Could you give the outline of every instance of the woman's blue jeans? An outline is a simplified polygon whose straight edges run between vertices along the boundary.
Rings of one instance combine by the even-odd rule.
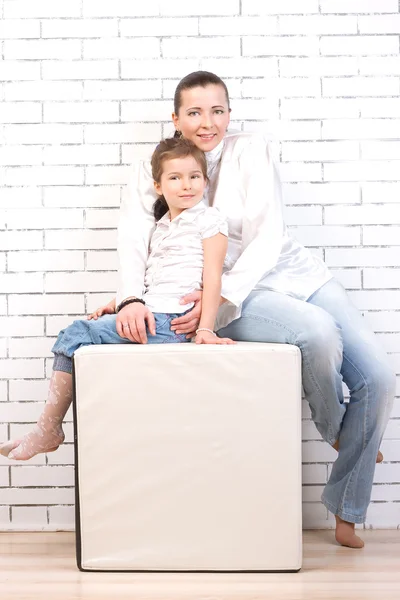
[[[390,414],[394,397],[395,377],[388,365],[387,356],[379,345],[375,336],[338,281],[333,278],[311,296],[307,303],[273,291],[253,291],[244,303],[241,317],[217,333],[241,341],[286,343],[298,346],[302,354],[302,376],[305,395],[310,405],[313,420],[323,439],[332,445],[338,438],[340,451],[322,495],[322,501],[331,512],[350,522],[357,523],[364,522],[371,494],[377,454]],[[350,403],[344,403],[342,387],[343,380],[350,390]]]

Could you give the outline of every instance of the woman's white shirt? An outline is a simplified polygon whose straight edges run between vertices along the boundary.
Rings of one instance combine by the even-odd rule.
[[[181,298],[192,291],[202,289],[202,281],[204,261],[203,240],[214,236],[219,233],[228,236],[228,227],[226,219],[216,208],[211,207],[207,208],[202,201],[189,209],[185,210],[171,221],[168,212],[157,222],[155,230],[151,238],[144,283],[145,290],[143,297],[147,306],[152,312],[171,313],[181,313],[193,307],[194,303],[183,305],[179,303]]]
[[[229,236],[226,269],[222,277],[222,296],[228,300],[219,310],[216,328],[221,328],[240,316],[242,303],[253,289],[267,289],[284,293],[303,300],[307,299],[332,277],[325,264],[290,236],[283,221],[281,187],[271,156],[268,140],[261,134],[239,132],[227,134],[219,146],[207,155],[208,170],[210,182],[205,198],[206,204],[217,208],[228,220]],[[153,205],[156,198],[149,161],[140,161],[134,166],[128,194],[121,207],[118,235],[119,273],[119,285],[117,295],[117,303],[130,296],[142,297],[144,292],[144,280],[150,239],[155,227]]]

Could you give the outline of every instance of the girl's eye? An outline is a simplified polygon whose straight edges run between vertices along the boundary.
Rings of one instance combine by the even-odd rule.
[[[173,180],[175,180],[179,178],[176,176],[172,176],[168,179]]]
[[[200,175],[194,175],[193,174],[192,179],[195,178],[200,178]]]

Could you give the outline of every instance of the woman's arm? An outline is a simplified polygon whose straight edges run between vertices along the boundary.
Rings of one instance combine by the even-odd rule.
[[[222,290],[221,295],[236,306],[240,305],[264,275],[275,268],[281,252],[285,229],[282,212],[281,185],[270,153],[270,149],[267,141],[262,135],[254,135],[249,144],[243,150],[238,162],[244,195],[244,213],[242,223],[242,252],[230,271],[226,272],[222,278]]]
[[[222,271],[227,249],[228,237],[219,232],[218,234],[208,238],[203,239],[204,264],[203,269],[203,283],[202,306],[198,329],[204,328],[213,331],[218,310],[221,300],[221,281]],[[218,338],[212,333],[205,331],[199,331],[196,337],[196,343],[201,344],[225,344],[234,342],[228,338]]]

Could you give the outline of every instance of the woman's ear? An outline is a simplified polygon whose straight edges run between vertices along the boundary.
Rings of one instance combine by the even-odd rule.
[[[179,130],[179,120],[178,116],[174,113],[172,113],[171,117],[176,130]]]

